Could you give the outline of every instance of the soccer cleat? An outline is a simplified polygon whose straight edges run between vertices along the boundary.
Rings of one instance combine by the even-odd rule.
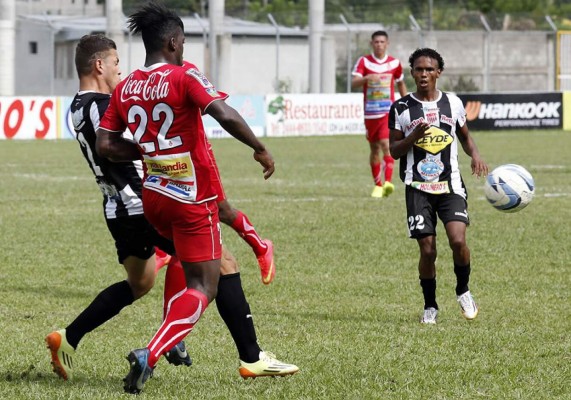
[[[375,186],[371,194],[371,197],[377,198],[381,198],[384,197],[384,190],[383,186]]]
[[[73,373],[73,358],[75,351],[73,347],[67,342],[66,335],[66,329],[55,331],[46,336],[45,341],[50,350],[52,359],[51,364],[54,372],[60,377],[65,380],[72,379]]]
[[[186,350],[184,340],[175,345],[172,349],[165,353],[165,357],[169,363],[178,366],[183,365],[188,366],[192,366],[192,361]]]
[[[438,311],[437,309],[433,307],[428,307],[430,308],[425,309],[423,313],[423,315],[420,321],[420,323],[425,324],[436,324]]]
[[[248,363],[240,361],[239,373],[243,379],[270,376],[285,376],[294,374],[300,370],[296,365],[284,363],[276,359],[274,354],[267,352],[261,351],[259,355],[259,361],[252,363]]]
[[[274,259],[273,243],[269,240],[265,239],[261,241],[266,244],[267,248],[266,253],[257,257],[257,258],[260,269],[263,284],[268,285],[272,282],[275,276],[276,270]]]
[[[155,271],[157,272],[162,268],[167,265],[168,265],[172,258],[172,256],[163,251],[157,247],[155,247],[155,252],[156,264]]]
[[[471,320],[475,319],[478,314],[479,310],[469,290],[463,294],[459,296],[457,296],[457,300],[460,305],[463,315],[466,319]]]
[[[386,181],[383,186],[383,197],[387,197],[391,195],[394,191],[394,184],[388,181]]]
[[[148,359],[150,352],[146,347],[142,349],[137,349],[133,350],[128,354],[127,359],[130,364],[130,370],[127,376],[123,379],[125,392],[133,394],[139,394],[142,390],[146,381],[151,377],[154,369],[148,365]]]

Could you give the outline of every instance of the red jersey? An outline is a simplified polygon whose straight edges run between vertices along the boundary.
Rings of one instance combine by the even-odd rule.
[[[382,59],[378,59],[372,54],[359,58],[353,69],[352,75],[362,77],[371,74],[381,74],[380,81],[376,82],[367,82],[363,85],[364,95],[364,109],[365,119],[371,119],[380,118],[388,114],[391,106],[395,99],[394,87],[395,82],[399,82],[404,79],[403,68],[401,62],[391,56],[387,55]]]
[[[183,66],[160,63],[134,71],[115,88],[108,108],[100,124],[100,128],[120,134],[127,128],[131,131],[142,155],[144,167],[143,187],[147,188],[184,203],[202,203],[216,198],[216,193],[211,184],[211,160],[209,154],[209,148],[202,121],[202,113],[214,101],[227,98],[226,94],[217,91],[204,75],[192,64],[185,62]]]

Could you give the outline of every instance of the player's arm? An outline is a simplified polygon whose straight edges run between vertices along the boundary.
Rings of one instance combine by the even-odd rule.
[[[141,158],[139,150],[136,143],[125,138],[119,132],[112,132],[102,128],[99,128],[96,132],[96,151],[99,156],[107,158],[114,162],[120,162],[136,160]]]
[[[460,127],[457,124],[457,136],[461,144],[464,151],[467,155],[471,157],[471,164],[472,174],[475,174],[479,177],[488,175],[488,167],[486,163],[482,160],[478,149],[475,142],[470,134],[466,122],[464,125]]]
[[[404,79],[403,79],[397,82],[397,88],[401,96],[402,97],[403,97],[407,95],[407,88]]]
[[[254,159],[263,166],[264,178],[267,179],[274,173],[275,167],[272,155],[258,139],[241,115],[232,107],[227,104],[224,100],[216,100],[209,104],[204,111],[211,116],[229,133],[235,138],[250,147],[254,150]]]

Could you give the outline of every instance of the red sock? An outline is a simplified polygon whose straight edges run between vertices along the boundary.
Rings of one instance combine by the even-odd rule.
[[[380,186],[382,186],[381,175],[381,163],[371,163],[370,166],[371,166],[371,170],[375,185]]]
[[[252,248],[257,256],[262,255],[266,253],[267,246],[262,240],[257,233],[255,229],[250,222],[245,214],[238,210],[237,211],[237,217],[233,222],[231,226]]]
[[[391,182],[392,180],[392,176],[394,168],[394,159],[389,155],[385,155],[383,158],[383,165],[385,180],[385,182]]]
[[[166,317],[158,330],[147,346],[150,351],[148,363],[151,368],[155,366],[160,356],[186,337],[191,331],[196,323],[204,312],[208,305],[208,300],[205,294],[194,289],[188,289],[179,295],[175,295],[171,300],[168,308]]]
[[[168,265],[165,277],[165,281],[163,297],[164,300],[163,305],[163,320],[166,316],[168,307],[170,301],[177,293],[186,291],[186,280],[185,276],[184,271],[180,262],[174,255]]]
[[[170,259],[170,255],[165,252],[159,248],[155,246],[155,251],[156,263],[155,272],[158,272],[162,268],[169,263]]]

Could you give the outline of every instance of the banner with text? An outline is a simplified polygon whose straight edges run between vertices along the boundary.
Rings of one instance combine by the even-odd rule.
[[[0,97],[0,139],[55,139],[60,138],[61,130],[59,126],[61,120],[58,115],[58,98],[54,97]]]
[[[266,136],[304,136],[350,134],[365,134],[363,107],[363,94],[278,94],[266,96]]]
[[[557,92],[544,93],[498,94],[457,94],[463,102],[466,109],[469,128],[475,130],[516,129],[550,129],[561,128],[563,119],[562,93]]]
[[[264,135],[265,118],[264,107],[264,96],[242,95],[236,95],[234,96],[229,96],[226,101],[231,107],[235,108],[248,124],[256,136],[260,137]],[[208,138],[222,138],[231,137],[212,117],[207,114],[203,116],[203,123]]]

